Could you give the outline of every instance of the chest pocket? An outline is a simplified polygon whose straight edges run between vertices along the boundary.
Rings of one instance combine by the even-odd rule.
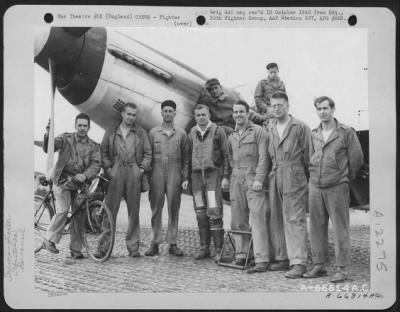
[[[270,95],[276,91],[276,89],[272,86],[270,84],[265,84],[264,95],[264,96],[269,98]]]
[[[153,149],[154,154],[161,154],[162,150],[162,144],[160,139],[155,139],[153,143],[153,145],[154,151]]]
[[[181,150],[180,145],[181,147],[181,141],[180,139],[175,137],[175,138],[170,139],[168,142],[168,156],[176,159],[180,159],[181,157]]]
[[[291,151],[294,150],[292,149],[297,147],[292,145],[297,144],[299,144],[298,143],[297,139],[296,141],[290,140],[289,136],[282,144],[282,146],[284,153],[288,154],[288,153],[292,154]],[[289,135],[290,137],[290,134]]]
[[[85,147],[81,145],[81,149],[79,153],[78,150],[76,146],[75,147],[69,143],[68,148],[68,152],[64,155],[69,155],[66,165],[68,167],[70,171],[75,172],[82,172],[85,168],[87,163],[88,165],[89,162],[89,153]]]
[[[242,150],[244,155],[253,157],[257,155],[257,146],[255,138],[254,132],[252,132],[243,139],[240,143]]]

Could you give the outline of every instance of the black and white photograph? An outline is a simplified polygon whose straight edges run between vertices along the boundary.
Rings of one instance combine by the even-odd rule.
[[[393,208],[377,209],[370,202],[371,184],[377,171],[372,166],[370,175],[371,133],[376,115],[370,94],[380,98],[371,84],[371,53],[368,27],[296,27],[282,23],[280,27],[202,27],[118,26],[115,22],[103,25],[82,23],[63,25],[59,22],[54,25],[32,25],[30,72],[32,114],[28,114],[32,147],[22,157],[30,158],[31,171],[26,173],[33,181],[33,228],[13,233],[16,244],[20,235],[30,243],[28,259],[32,274],[29,284],[33,293],[44,299],[42,307],[57,307],[56,300],[67,302],[76,296],[85,303],[74,302],[70,308],[91,307],[85,298],[103,297],[103,308],[131,307],[127,295],[141,296],[139,307],[161,307],[156,300],[183,300],[184,304],[171,303],[162,307],[199,307],[232,308],[267,307],[260,301],[279,296],[270,306],[278,308],[296,307],[286,295],[305,295],[310,301],[298,303],[298,308],[316,304],[345,306],[344,297],[366,301],[371,296],[378,298],[384,290],[373,289],[376,271],[387,271],[387,264],[375,253],[380,249],[377,221]],[[151,13],[159,20],[179,20],[176,16]],[[110,302],[112,296],[124,296],[125,306]],[[13,218],[5,218],[5,227],[13,228]],[[211,301],[197,305],[201,297]]]

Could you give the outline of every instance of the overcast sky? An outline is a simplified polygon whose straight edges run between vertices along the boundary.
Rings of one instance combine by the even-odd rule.
[[[270,62],[279,63],[280,77],[285,83],[288,92],[291,114],[304,121],[312,128],[316,127],[319,121],[313,106],[313,99],[318,96],[327,95],[333,98],[336,103],[336,117],[342,122],[361,130],[368,128],[368,79],[367,30],[349,28],[337,29],[291,29],[287,28],[265,29],[215,29],[211,31],[204,29],[126,28],[122,30],[134,38],[163,52],[202,72],[205,76],[218,78],[225,87],[245,86],[241,93],[251,98],[258,81],[267,75],[265,65]],[[35,127],[34,132],[36,140],[41,140],[50,114],[50,90],[48,73],[35,64]],[[74,131],[74,119],[78,111],[57,92],[55,105],[55,134]],[[46,156],[39,147],[35,147],[35,170],[45,171]],[[95,141],[100,141],[105,131],[93,124],[89,134]],[[358,117],[359,110],[363,111]]]

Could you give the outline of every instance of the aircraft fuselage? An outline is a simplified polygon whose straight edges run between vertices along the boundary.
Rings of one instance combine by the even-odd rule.
[[[187,130],[193,122],[193,108],[203,89],[206,77],[182,63],[140,42],[117,30],[96,27],[88,29],[53,28],[46,30],[39,36],[43,41],[35,46],[35,62],[48,71],[48,58],[54,59],[55,65],[55,80],[58,91],[73,105],[80,111],[88,114],[94,122],[104,129],[114,124],[119,120],[121,105],[127,102],[135,103],[138,107],[140,112],[138,122],[147,130],[162,122],[160,111],[160,103],[167,99],[175,101],[177,106],[176,124]]]

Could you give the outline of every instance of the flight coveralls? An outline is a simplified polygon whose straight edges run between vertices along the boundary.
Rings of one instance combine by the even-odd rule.
[[[142,168],[146,171],[149,171],[152,155],[151,148],[147,134],[143,128],[137,124],[132,126],[125,139],[118,124],[106,130],[101,145],[102,158],[104,171],[108,174],[111,180],[108,186],[108,190],[105,197],[105,203],[110,209],[113,216],[114,225],[115,224],[122,197],[126,201],[128,213],[128,229],[126,235],[126,245],[129,252],[138,251],[140,238],[139,212],[140,208],[141,184],[142,175],[138,169]],[[103,225],[103,232],[99,242],[99,251],[102,252],[102,244],[110,239],[110,229]]]
[[[53,190],[55,199],[56,213],[53,217],[46,232],[46,239],[54,243],[58,243],[61,240],[68,215],[69,208],[72,206],[72,212],[81,205],[85,198],[76,192],[78,185],[72,181],[66,186],[59,184],[59,181],[67,179],[80,173],[85,175],[86,179],[85,183],[89,183],[97,174],[101,168],[101,161],[100,146],[88,137],[81,139],[74,133],[65,133],[55,138],[54,145],[54,151],[59,151],[59,156],[55,167],[53,179],[54,183]],[[70,243],[70,249],[72,253],[77,253],[81,252],[82,246],[82,232],[84,229],[84,211],[80,210],[74,216],[71,220],[70,232],[71,236]],[[45,134],[43,147],[46,154],[48,146],[48,136]]]
[[[275,117],[270,113],[271,109],[270,98],[272,94],[278,91],[285,92],[286,94],[286,90],[284,82],[280,79],[276,80],[272,80],[267,77],[267,78],[259,81],[256,87],[254,95],[257,109],[259,114],[267,114],[271,117]]]
[[[261,127],[255,125],[250,121],[241,136],[236,129],[229,137],[229,159],[232,170],[230,185],[231,211],[232,216],[231,225],[231,230],[250,231],[250,225],[251,227],[254,249],[255,263],[270,262],[270,239],[267,227],[267,215],[269,207],[267,198],[265,181],[269,166],[269,160],[267,156],[268,137],[266,131]],[[235,235],[235,239],[236,259],[245,259],[250,240],[250,236],[240,235]],[[263,189],[260,191],[253,191],[252,186],[255,180],[263,183]]]
[[[210,120],[219,126],[223,128],[228,138],[234,130],[235,126],[235,121],[233,118],[233,105],[241,99],[239,95],[231,90],[223,89],[223,93],[218,97],[214,98],[207,94],[201,95],[197,102],[208,106],[210,110]],[[257,124],[261,124],[265,121],[264,117],[251,110],[250,109],[250,114],[249,119],[253,122]]]
[[[350,254],[351,248],[350,244],[349,223],[349,205],[350,201],[349,190],[349,181],[355,178],[358,171],[363,163],[363,154],[361,146],[354,129],[340,123],[335,119],[336,127],[325,143],[320,126],[312,131],[312,138],[310,146],[310,153],[311,157],[309,169],[310,174],[309,189],[310,221],[310,233],[313,264],[325,264],[328,260],[328,223],[330,217],[332,223],[334,235],[336,264],[338,266],[347,266],[350,262]]]
[[[222,177],[229,178],[229,167],[227,155],[227,139],[225,133],[222,128],[211,122],[211,125],[202,137],[196,125],[192,128],[188,137],[189,149],[192,186],[192,191],[195,211],[199,229],[201,250],[208,250],[212,235],[214,242],[214,246],[218,254],[222,248],[224,235],[223,220],[223,204],[221,183]]]
[[[162,211],[165,200],[165,196],[167,197],[168,213],[169,219],[166,239],[169,245],[177,243],[177,239],[179,212],[181,201],[181,185],[183,181],[188,180],[188,165],[187,136],[184,130],[177,127],[173,127],[169,135],[162,126],[158,126],[151,129],[149,136],[153,156],[152,161],[152,169],[150,181],[150,186],[149,197],[152,213],[152,217],[151,222],[154,236],[152,242],[159,245],[162,241]]]
[[[307,265],[307,233],[306,210],[308,202],[308,191],[307,182],[309,158],[309,148],[311,132],[308,126],[302,122],[289,115],[290,120],[280,139],[276,126],[276,120],[274,120],[272,129],[269,133],[269,144],[268,151],[272,161],[272,167],[270,175],[270,191],[271,215],[270,224],[275,260],[280,261],[289,259],[291,265]]]

